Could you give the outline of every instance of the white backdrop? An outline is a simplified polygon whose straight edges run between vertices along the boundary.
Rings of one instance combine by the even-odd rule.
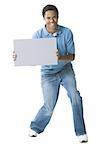
[[[7,149],[19,149],[34,150],[38,148],[40,150],[45,149],[49,150],[54,149],[74,149],[74,148],[83,150],[95,148],[102,149],[109,147],[108,137],[109,131],[109,120],[108,116],[109,110],[109,103],[108,101],[109,97],[108,93],[109,85],[109,73],[108,69],[109,59],[109,46],[108,42],[109,36],[109,17],[108,0],[39,0],[1,0],[0,3],[0,149],[6,150]],[[43,99],[40,84],[40,66],[34,67],[15,67],[12,60],[13,43],[13,39],[22,38],[31,38],[33,33],[38,29],[44,25],[44,22],[41,14],[42,8],[47,4],[55,4],[58,8],[60,13],[59,18],[59,24],[69,27],[73,31],[76,50],[76,58],[73,64],[75,70],[78,88],[83,98],[84,110],[84,116],[86,123],[87,130],[89,138],[89,142],[86,144],[82,144],[78,143],[73,127],[73,122],[70,103],[65,90],[61,87],[58,101],[52,119],[44,132],[34,139],[28,138],[28,128],[31,120],[32,120],[43,103]]]

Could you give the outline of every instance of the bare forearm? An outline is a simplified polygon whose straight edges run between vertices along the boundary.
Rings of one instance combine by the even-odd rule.
[[[63,61],[73,61],[75,58],[75,54],[70,54],[61,56],[59,54],[58,59],[58,60]]]

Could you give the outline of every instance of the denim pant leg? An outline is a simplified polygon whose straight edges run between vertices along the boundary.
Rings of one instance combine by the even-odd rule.
[[[59,89],[59,85],[60,85],[59,81],[56,75],[43,75],[42,78],[42,89],[44,101],[44,105],[41,108],[37,114],[35,118],[31,123],[30,128],[34,130],[38,133],[39,133],[43,132],[45,128],[49,122],[50,120],[55,106],[58,98]]]
[[[62,78],[62,83],[63,87],[67,90],[68,97],[70,98],[72,107],[73,114],[74,126],[76,135],[81,135],[86,134],[85,123],[84,124],[83,112],[82,97],[81,97],[79,92],[76,87],[76,83],[74,71],[73,71],[72,67],[70,68],[71,67],[67,68],[63,73]]]

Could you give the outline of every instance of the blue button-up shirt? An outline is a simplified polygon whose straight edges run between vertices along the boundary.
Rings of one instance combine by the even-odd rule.
[[[59,55],[67,55],[68,53],[71,54],[75,54],[75,48],[73,38],[73,34],[71,30],[65,27],[58,25],[58,29],[56,33],[53,34],[49,33],[46,29],[46,27],[41,28],[41,29],[34,33],[33,38],[33,39],[40,38],[45,38],[56,37],[57,44],[57,48],[59,51]],[[57,65],[45,65],[41,66],[41,73],[44,74],[49,74],[56,73],[60,71],[66,67],[67,65],[71,65],[71,62],[69,61],[59,61]]]

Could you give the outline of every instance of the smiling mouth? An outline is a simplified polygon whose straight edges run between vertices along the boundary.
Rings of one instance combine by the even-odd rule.
[[[56,24],[54,23],[50,23],[51,26],[56,26]]]

